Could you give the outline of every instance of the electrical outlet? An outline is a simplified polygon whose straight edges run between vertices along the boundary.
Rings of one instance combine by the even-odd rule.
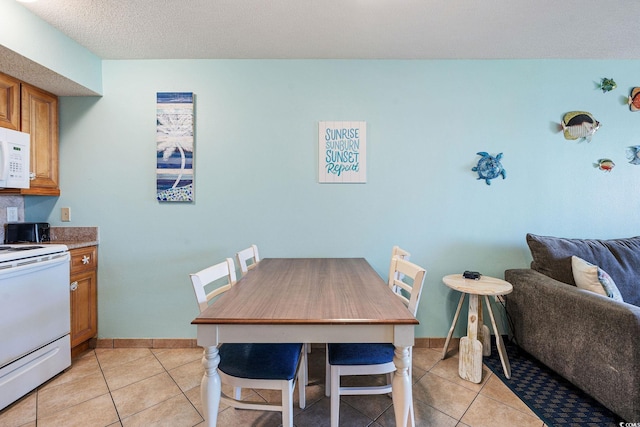
[[[7,222],[17,222],[18,220],[18,208],[16,207],[8,207],[6,208],[7,218]]]
[[[64,207],[62,208],[61,209],[61,221],[65,222],[69,222],[71,221],[70,212],[70,208],[68,207]]]

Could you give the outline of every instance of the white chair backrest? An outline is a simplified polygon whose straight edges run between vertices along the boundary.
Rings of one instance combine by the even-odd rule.
[[[389,277],[389,286],[392,290],[397,289],[398,291],[394,292],[404,303],[412,314],[416,315],[426,272],[424,268],[396,256],[392,260],[392,273]],[[396,279],[396,273],[410,279],[412,283],[407,283],[401,279]]]
[[[398,246],[393,246],[392,251],[391,260],[395,259],[393,258],[398,257],[402,259],[409,260],[410,256],[409,252],[403,249]],[[395,271],[393,261],[390,264],[389,278],[393,277],[397,280],[402,280],[403,278],[402,274]],[[391,288],[395,292],[399,292],[399,288]]]
[[[240,266],[242,276],[244,276],[249,270],[253,268],[259,263],[260,259],[258,249],[256,245],[253,245],[241,251],[236,254],[237,259]]]
[[[207,308],[210,300],[219,295],[229,290],[236,282],[235,264],[232,258],[226,258],[225,261],[204,269],[196,273],[189,274],[201,313]],[[207,294],[206,288],[209,285],[220,285]]]

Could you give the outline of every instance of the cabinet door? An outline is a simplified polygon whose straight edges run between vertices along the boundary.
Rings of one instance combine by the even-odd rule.
[[[30,184],[30,189],[21,190],[21,194],[59,195],[58,170],[58,101],[56,96],[27,84],[22,83],[21,95],[21,130],[31,135],[31,160],[30,171],[36,175]]]
[[[9,76],[0,73],[0,127],[16,130],[20,130],[20,81]]]
[[[71,348],[83,343],[92,338],[97,334],[97,272],[94,270],[71,275],[71,289],[70,293],[71,313]]]

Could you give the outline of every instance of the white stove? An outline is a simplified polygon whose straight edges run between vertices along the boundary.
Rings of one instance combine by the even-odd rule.
[[[39,244],[29,243],[27,244],[4,244],[0,245],[0,269],[3,268],[3,264],[6,262],[14,263],[21,260],[47,255],[51,255],[68,251],[67,245],[55,244]]]
[[[69,286],[70,256],[66,246],[57,244],[13,244],[0,246],[0,410],[21,397],[70,366],[70,290]]]

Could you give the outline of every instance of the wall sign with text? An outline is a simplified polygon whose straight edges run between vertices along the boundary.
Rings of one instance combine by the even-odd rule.
[[[325,121],[319,123],[319,183],[366,183],[366,121],[341,121],[337,122]]]

